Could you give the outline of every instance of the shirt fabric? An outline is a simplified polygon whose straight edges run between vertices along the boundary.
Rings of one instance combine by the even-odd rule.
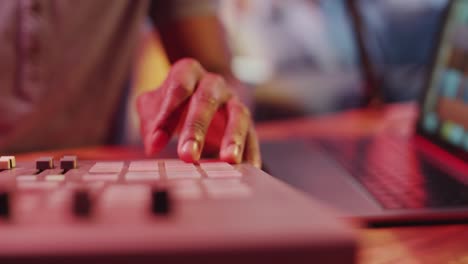
[[[110,134],[109,130],[115,118],[120,98],[124,93],[123,89],[128,80],[133,55],[139,33],[150,8],[150,0],[117,0],[107,1],[85,0],[2,0],[0,6],[0,153],[96,145],[106,142]],[[153,1],[152,9],[153,15],[158,23],[164,23],[173,18],[214,11],[214,1],[196,1],[186,0],[166,1]]]

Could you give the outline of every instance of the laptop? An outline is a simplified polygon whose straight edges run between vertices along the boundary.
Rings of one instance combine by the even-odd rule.
[[[427,76],[425,91],[418,105],[419,113],[414,125],[414,131],[406,134],[394,133],[400,129],[385,130],[375,135],[362,137],[350,136],[345,138],[321,137],[313,137],[282,141],[262,142],[262,153],[266,169],[271,174],[323,201],[341,210],[344,217],[361,219],[372,225],[383,225],[468,221],[468,138],[468,0],[458,0],[450,3],[446,8],[443,23],[434,56],[431,74]],[[408,129],[408,123],[396,124],[403,130]]]

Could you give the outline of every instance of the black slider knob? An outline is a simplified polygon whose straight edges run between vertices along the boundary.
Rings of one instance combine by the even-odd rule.
[[[8,192],[0,191],[0,218],[2,218],[6,219],[10,217],[11,211],[11,202],[10,195]]]
[[[73,195],[73,212],[75,216],[82,218],[87,217],[91,214],[92,208],[92,203],[90,195],[88,191],[84,190],[77,190]]]
[[[76,169],[77,167],[77,156],[65,156],[60,159],[60,167],[62,170],[67,171],[72,169]]]
[[[36,160],[36,169],[40,171],[51,169],[55,168],[54,167],[54,162],[53,157],[42,157]]]
[[[170,213],[171,209],[171,201],[170,197],[169,192],[166,188],[162,189],[154,189],[152,192],[152,196],[151,209],[153,214],[158,215],[167,215]]]

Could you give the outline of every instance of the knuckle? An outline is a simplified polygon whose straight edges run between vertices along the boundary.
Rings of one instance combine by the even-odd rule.
[[[196,95],[198,101],[208,107],[213,108],[217,108],[221,104],[224,97],[223,94],[223,90],[226,84],[224,78],[217,74],[207,73],[202,80],[201,89],[197,90]]]
[[[178,61],[174,64],[174,68],[178,68],[177,69],[181,68],[186,70],[199,72],[202,71],[203,68],[201,64],[196,60],[192,58],[184,58]]]
[[[178,98],[185,98],[189,96],[193,93],[194,87],[186,80],[179,80],[173,87],[170,92],[172,95]]]
[[[214,109],[218,107],[219,103],[219,99],[210,91],[203,91],[201,89],[199,93],[197,93],[197,100],[206,107],[209,107],[210,109]]]
[[[220,87],[225,87],[226,85],[225,79],[220,75],[218,74],[209,73],[208,75],[207,73],[207,78],[208,78],[211,85],[211,86],[219,88]]]
[[[178,61],[174,64],[170,73],[166,87],[167,92],[171,95],[175,96],[179,98],[184,98],[190,96],[194,92],[196,84],[203,71],[201,64],[197,61],[193,59],[189,58],[185,58]]]

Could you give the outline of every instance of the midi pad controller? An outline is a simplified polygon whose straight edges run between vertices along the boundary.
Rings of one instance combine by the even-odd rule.
[[[18,162],[11,156],[0,157],[0,263],[50,263],[66,261],[96,263],[184,263],[260,263],[258,261],[300,263],[354,263],[355,243],[353,231],[326,208],[262,171],[246,164],[234,165],[217,161],[203,161],[198,164],[186,163],[176,159],[109,161],[80,160],[75,156],[65,156],[56,160],[52,157],[43,157],[34,161]]]

